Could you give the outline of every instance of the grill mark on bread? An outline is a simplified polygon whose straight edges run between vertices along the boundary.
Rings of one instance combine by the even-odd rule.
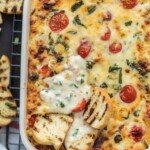
[[[84,120],[94,128],[98,129],[102,129],[106,124],[105,120],[107,121],[110,115],[110,106],[109,108],[110,104],[109,106],[108,101],[110,99],[106,92],[103,93],[104,90],[101,89],[96,87],[95,89],[94,87],[93,93],[91,97],[90,102],[85,111],[83,116]]]
[[[95,121],[95,120],[98,115],[98,114],[97,112],[93,119],[88,123],[91,124]]]
[[[108,104],[104,105],[106,106],[105,111],[103,113],[101,118],[99,119],[102,120],[103,119],[106,113],[108,106]]]
[[[84,115],[88,108],[88,107],[90,104],[91,99],[90,99],[87,104],[83,113],[83,115]]]

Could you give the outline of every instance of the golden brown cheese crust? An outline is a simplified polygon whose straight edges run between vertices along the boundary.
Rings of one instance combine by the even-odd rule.
[[[28,85],[28,90],[27,119],[29,119],[32,114],[38,114],[37,108],[44,102],[40,98],[39,93],[42,88],[48,86],[43,83],[43,79],[47,77],[52,76],[62,71],[62,62],[70,55],[77,55],[77,50],[83,38],[87,38],[92,45],[92,51],[86,59],[87,63],[87,68],[89,72],[89,81],[91,85],[104,87],[112,98],[113,115],[106,129],[102,131],[102,136],[108,137],[110,138],[100,145],[101,149],[107,150],[111,149],[118,150],[121,146],[128,150],[130,149],[137,150],[137,146],[140,150],[145,149],[147,144],[150,144],[150,122],[145,116],[149,104],[150,94],[150,78],[149,74],[150,66],[150,61],[149,57],[150,53],[150,24],[149,17],[150,4],[149,0],[139,0],[138,5],[132,9],[124,9],[121,2],[118,0],[107,0],[103,1],[99,0],[83,0],[84,4],[72,13],[71,8],[77,0],[59,0],[56,4],[49,7],[44,5],[41,0],[33,0],[31,4],[30,31],[29,54],[29,67],[28,74],[29,78]],[[51,30],[49,26],[49,21],[56,11],[65,11],[65,13],[69,19],[69,24],[66,29],[59,33],[56,33]],[[118,94],[125,85],[132,85],[135,87],[137,94],[136,100],[130,104],[122,102]],[[145,130],[145,134],[144,139],[137,143],[129,136],[130,128],[136,124],[140,124]],[[118,42],[122,43],[122,49],[121,53],[115,54],[111,54],[109,51],[109,45],[113,42]],[[103,41],[99,38],[107,31],[108,26],[111,30],[111,38],[107,41]],[[41,67],[48,64],[50,60],[52,65],[48,72],[45,74],[41,74]],[[58,38],[61,34],[63,42],[67,43],[69,50],[66,50],[64,45],[57,42]],[[111,20],[105,21],[104,19],[108,11],[111,12],[112,16]],[[74,23],[75,17],[78,15],[81,22],[85,26]],[[88,7],[93,5],[97,8],[89,15],[88,12]],[[121,135],[122,139],[119,143],[116,143],[114,139],[117,134]],[[119,70],[109,71],[111,68],[116,67],[115,65],[123,71],[119,75]],[[40,145],[38,148],[44,150],[49,148]],[[30,127],[27,131],[28,135],[31,136]],[[119,84],[119,76],[122,80]],[[123,127],[125,126],[129,127],[128,129]],[[33,141],[34,145],[39,145],[34,142]],[[54,45],[56,49],[52,49]],[[123,129],[120,131],[120,126]]]

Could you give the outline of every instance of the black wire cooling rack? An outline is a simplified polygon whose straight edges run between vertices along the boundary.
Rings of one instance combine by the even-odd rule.
[[[18,124],[19,119],[19,115],[20,97],[20,73],[21,65],[20,67],[21,61],[21,45],[22,27],[22,15],[13,15],[13,26],[12,39],[11,56],[11,76],[10,89],[12,93],[14,98],[17,102],[18,109],[17,110],[17,118],[7,127],[6,132],[6,146],[8,150],[26,150],[21,141],[19,130],[19,122]]]

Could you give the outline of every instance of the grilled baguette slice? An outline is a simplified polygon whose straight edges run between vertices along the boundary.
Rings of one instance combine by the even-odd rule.
[[[79,139],[81,140],[78,140],[73,143],[72,144],[67,150],[91,150],[93,146],[94,142],[95,141],[97,136],[96,137],[95,133],[90,133],[86,135],[83,137]]]
[[[73,122],[71,127],[70,128],[68,133],[67,134],[65,141],[65,145],[67,150],[91,150],[96,139],[98,135],[99,130],[97,130],[93,128],[83,120],[83,112],[79,112],[81,113],[76,113],[74,116],[74,122]]]
[[[0,86],[0,99],[2,99],[11,98],[12,96],[12,95],[9,89],[4,87]]]
[[[7,56],[3,55],[0,60],[0,85],[4,87],[8,87],[8,86],[10,82],[10,62]]]
[[[87,105],[83,114],[83,117],[86,122],[91,125],[91,127],[95,128],[96,129],[100,129],[104,128],[107,124],[109,119],[111,116],[111,100],[109,96],[106,91],[98,87],[94,87],[92,93],[93,91],[93,93],[89,102]]]
[[[23,0],[0,0],[0,12],[8,14],[21,14],[22,13],[23,5]]]
[[[12,119],[11,118],[7,118],[0,116],[0,127],[6,126],[7,125],[11,123]]]
[[[46,116],[42,117],[43,116],[38,116],[36,119],[32,132],[33,137],[36,142],[43,145],[53,145],[56,150],[59,150],[63,143],[66,135],[73,121],[73,118],[69,116],[65,115],[57,114],[47,114]]]
[[[9,98],[5,99],[0,99],[0,114],[2,117],[9,118],[14,118],[16,115],[16,110],[17,106],[15,101],[11,99],[7,99]]]

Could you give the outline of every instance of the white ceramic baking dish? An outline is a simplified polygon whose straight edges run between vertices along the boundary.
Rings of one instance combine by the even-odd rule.
[[[21,63],[21,74],[20,97],[20,132],[22,140],[23,143],[28,150],[36,150],[29,141],[26,134],[26,104],[27,92],[27,88],[28,68],[28,47],[29,33],[30,15],[30,4],[31,0],[26,0],[24,1],[23,18],[23,23],[22,30],[23,28],[22,39],[22,46]]]
[[[30,15],[30,4],[31,0],[26,0],[24,1],[23,18],[23,23],[22,42],[22,46],[21,63],[21,78],[20,95],[20,132],[22,140],[23,143],[28,150],[37,150],[36,148],[32,146],[32,145],[28,139],[26,133],[26,106],[27,90],[28,72],[28,49],[29,33]],[[146,150],[150,150],[150,145],[149,148]]]

